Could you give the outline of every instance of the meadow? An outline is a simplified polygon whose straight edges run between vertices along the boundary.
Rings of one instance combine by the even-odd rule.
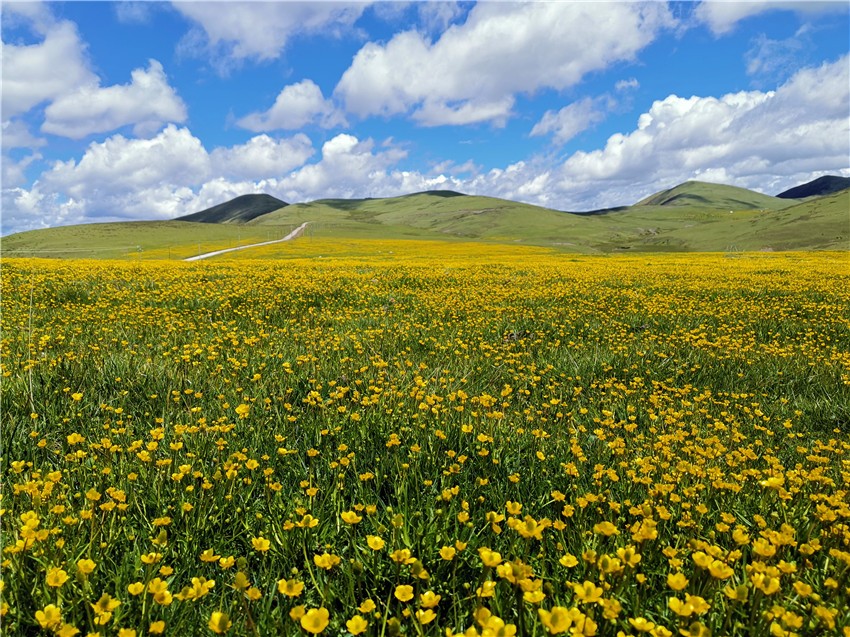
[[[299,241],[208,262],[4,259],[2,266],[2,457],[0,626],[4,635],[182,635],[574,636],[850,635],[850,280],[845,253],[568,255],[543,248],[366,239],[343,242]]]

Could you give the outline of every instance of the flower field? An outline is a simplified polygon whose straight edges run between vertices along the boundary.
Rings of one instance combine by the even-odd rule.
[[[845,253],[796,254],[576,256],[539,249],[398,242],[375,246],[376,257],[351,253],[198,263],[4,260],[2,270],[2,635],[332,635],[412,636],[677,635],[850,635],[850,280]]]

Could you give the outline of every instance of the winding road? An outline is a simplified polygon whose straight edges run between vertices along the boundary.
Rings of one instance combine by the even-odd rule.
[[[304,222],[303,224],[281,239],[274,240],[231,248],[219,250],[201,254],[184,259],[186,262],[196,261],[216,256],[223,254],[241,250],[275,244],[292,240],[301,234],[310,222]]]

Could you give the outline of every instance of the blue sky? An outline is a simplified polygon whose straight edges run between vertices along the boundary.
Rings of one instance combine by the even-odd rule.
[[[728,183],[772,194],[824,174],[850,175],[850,6],[845,2],[488,2],[399,2],[257,2],[4,2],[2,8],[2,234],[64,224],[131,219],[167,219],[196,211],[245,193],[266,192],[290,202],[330,197],[389,196],[436,188],[503,197],[573,211],[632,203],[653,192],[690,179]]]

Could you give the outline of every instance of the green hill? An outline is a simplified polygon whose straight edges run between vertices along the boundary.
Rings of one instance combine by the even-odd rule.
[[[780,250],[847,249],[850,236],[850,190],[800,201],[774,198],[740,188],[689,181],[630,206],[589,214],[569,213],[492,197],[465,195],[449,191],[431,191],[390,198],[370,199],[328,199],[279,207],[245,220],[234,206],[215,207],[229,212],[218,222],[205,210],[207,222],[132,222],[71,226],[16,234],[2,239],[2,256],[45,256],[115,258],[183,258],[203,252],[278,239],[305,222],[310,222],[305,236],[328,239],[429,239],[447,241],[477,241],[548,246],[571,252]]]
[[[670,189],[657,193],[638,202],[635,206],[694,206],[708,208],[732,210],[757,209],[779,209],[793,205],[794,201],[765,195],[746,189],[733,186],[696,181],[688,181]]]
[[[815,196],[823,196],[835,193],[850,188],[850,178],[846,177],[827,175],[785,191],[777,195],[778,198],[803,198]]]
[[[284,207],[289,204],[268,194],[249,194],[237,197],[232,200],[195,213],[179,217],[175,221],[209,223],[245,223],[266,214]]]

